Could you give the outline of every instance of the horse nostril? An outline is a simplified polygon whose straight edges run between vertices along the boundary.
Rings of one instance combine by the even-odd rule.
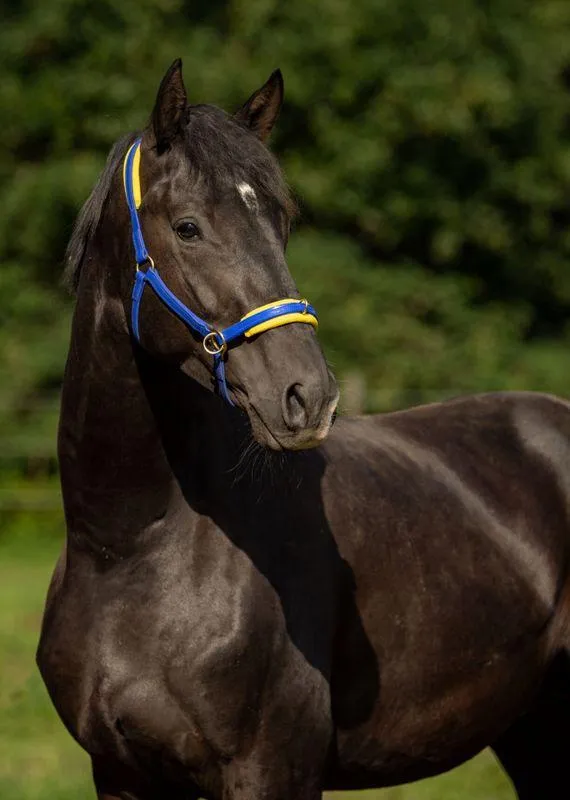
[[[305,399],[303,395],[303,388],[302,384],[296,383],[288,387],[283,396],[282,408],[284,421],[286,425],[290,430],[295,431],[302,429],[307,425],[308,416]]]

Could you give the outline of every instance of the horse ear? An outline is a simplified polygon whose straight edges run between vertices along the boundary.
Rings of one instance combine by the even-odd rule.
[[[159,88],[152,116],[152,123],[155,135],[157,151],[160,154],[169,148],[170,144],[180,130],[182,117],[187,105],[187,97],[182,75],[182,62],[179,57],[173,63],[163,78]]]
[[[280,69],[276,69],[271,75],[265,84],[251,96],[243,106],[234,115],[235,120],[249,128],[263,141],[268,138],[277,119],[283,102],[284,90],[283,78]]]

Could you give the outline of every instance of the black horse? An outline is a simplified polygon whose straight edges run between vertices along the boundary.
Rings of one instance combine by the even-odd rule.
[[[375,417],[340,418],[327,438],[338,393],[301,304],[284,259],[292,206],[276,163],[263,144],[279,113],[283,90],[279,71],[232,117],[211,106],[189,106],[177,61],[161,83],[151,123],[141,135],[119,141],[80,217],[68,250],[68,271],[77,299],[63,390],[59,451],[68,536],[48,596],[37,662],[62,721],[91,756],[98,798],[316,800],[322,790],[382,786],[419,779],[452,768],[490,744],[523,798],[559,798],[570,794],[570,666],[570,405],[554,397],[520,393],[478,396]],[[274,317],[267,331],[227,343],[219,330],[256,307],[286,299],[300,318]],[[163,283],[206,328],[203,343],[153,284],[133,301],[133,284],[154,268]],[[127,151],[141,163],[124,169],[127,192],[135,190],[140,167],[141,195],[127,204],[122,173]],[[139,213],[144,242],[131,247]]]

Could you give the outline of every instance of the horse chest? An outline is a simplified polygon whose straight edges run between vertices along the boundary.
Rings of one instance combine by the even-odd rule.
[[[327,685],[320,672],[309,664],[291,639],[281,605],[273,588],[253,570],[236,583],[230,564],[225,565],[226,579],[216,578],[196,586],[177,572],[165,581],[145,571],[144,593],[138,591],[139,580],[112,579],[122,591],[110,586],[103,592],[101,576],[96,577],[98,600],[86,602],[89,589],[84,581],[67,581],[73,588],[56,599],[53,618],[59,620],[48,633],[44,672],[59,710],[80,742],[89,749],[112,749],[124,760],[167,756],[174,769],[195,774],[201,786],[212,786],[221,765],[253,745],[262,724],[267,735],[280,739],[300,719],[312,718],[315,729],[327,714]],[[58,638],[61,629],[80,631],[80,641]],[[66,664],[66,680],[50,655],[57,651],[59,662]]]

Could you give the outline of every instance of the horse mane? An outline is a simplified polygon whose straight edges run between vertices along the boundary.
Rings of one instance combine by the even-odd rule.
[[[186,153],[195,170],[207,183],[213,192],[223,191],[228,181],[244,180],[250,183],[265,196],[276,201],[290,217],[295,215],[297,208],[274,155],[245,127],[223,111],[211,105],[188,106],[186,122],[183,133]],[[83,262],[90,240],[97,230],[110,190],[113,177],[128,148],[136,138],[137,134],[128,134],[114,144],[109,154],[104,168],[91,194],[80,211],[66,251],[63,282],[73,293],[77,290]]]
[[[103,170],[95,186],[79,214],[66,250],[63,283],[71,292],[75,292],[78,287],[82,265],[89,242],[97,229],[110,191],[113,177],[128,148],[136,138],[136,134],[128,134],[119,139],[112,147]]]

